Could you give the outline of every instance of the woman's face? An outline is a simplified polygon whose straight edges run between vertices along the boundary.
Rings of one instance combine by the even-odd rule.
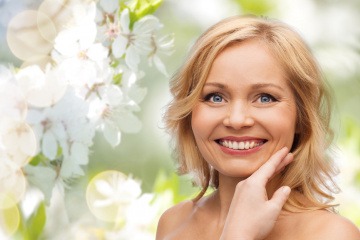
[[[291,148],[295,132],[296,108],[294,96],[288,84],[283,70],[261,42],[253,39],[228,47],[216,57],[202,91],[199,102],[193,109],[191,122],[193,131],[198,148],[206,161],[223,175],[242,178],[250,176],[254,172],[278,150],[285,146]]]

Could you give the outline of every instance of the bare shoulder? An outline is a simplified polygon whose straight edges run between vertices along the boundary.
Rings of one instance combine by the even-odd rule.
[[[157,228],[156,239],[159,240],[166,239],[166,236],[168,236],[178,228],[190,217],[194,207],[194,202],[189,200],[190,201],[185,201],[178,204],[170,208],[163,213],[159,220]]]
[[[327,211],[323,210],[319,210],[312,213],[311,229],[313,239],[325,239],[330,240],[335,239],[360,240],[360,232],[359,228],[355,226],[352,222],[345,218],[337,214]]]

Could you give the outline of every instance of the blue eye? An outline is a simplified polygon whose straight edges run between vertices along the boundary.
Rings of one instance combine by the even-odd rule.
[[[260,102],[263,103],[268,103],[276,101],[276,99],[272,96],[269,94],[261,94],[259,98]]]
[[[204,99],[206,101],[208,101],[214,103],[221,103],[225,100],[223,98],[220,94],[216,93],[211,93],[207,95],[206,96]]]
[[[218,103],[222,102],[223,98],[219,95],[215,94],[211,96],[210,99],[213,103],[214,102]]]

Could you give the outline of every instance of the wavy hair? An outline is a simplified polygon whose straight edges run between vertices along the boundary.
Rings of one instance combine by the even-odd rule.
[[[223,20],[211,27],[201,35],[193,46],[187,59],[184,64],[171,79],[170,90],[174,98],[168,105],[164,116],[165,126],[168,132],[173,138],[175,157],[177,161],[179,174],[191,174],[195,184],[201,187],[201,191],[194,200],[199,200],[210,186],[218,188],[218,172],[208,165],[197,148],[191,125],[191,117],[192,109],[199,100],[201,92],[206,80],[213,62],[219,53],[227,47],[233,44],[241,44],[244,40],[255,39],[259,40],[267,47],[283,68],[289,85],[295,96],[297,113],[296,132],[292,149],[295,159],[282,173],[280,185],[287,185],[298,192],[302,193],[310,204],[306,206],[296,196],[293,190],[285,206],[286,209],[296,209],[300,210],[329,208],[333,199],[333,194],[339,190],[332,177],[338,172],[328,152],[331,145],[333,137],[330,125],[331,102],[329,88],[312,53],[299,34],[284,23],[276,20],[252,16],[236,16]]]

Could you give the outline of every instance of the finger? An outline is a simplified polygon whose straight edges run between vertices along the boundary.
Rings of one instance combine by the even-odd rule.
[[[269,179],[273,176],[280,165],[280,164],[285,158],[289,151],[287,147],[284,147],[271,156],[269,160],[262,165],[252,176],[252,177],[257,178],[261,181],[261,183],[265,186]]]
[[[275,174],[277,174],[284,170],[284,169],[287,165],[293,161],[294,157],[292,153],[288,153],[283,159],[278,166],[275,171]]]
[[[284,187],[279,188],[273,195],[271,199],[270,198],[269,203],[273,205],[276,211],[280,212],[283,206],[286,202],[289,196],[291,191],[290,187],[286,186],[282,186]]]

